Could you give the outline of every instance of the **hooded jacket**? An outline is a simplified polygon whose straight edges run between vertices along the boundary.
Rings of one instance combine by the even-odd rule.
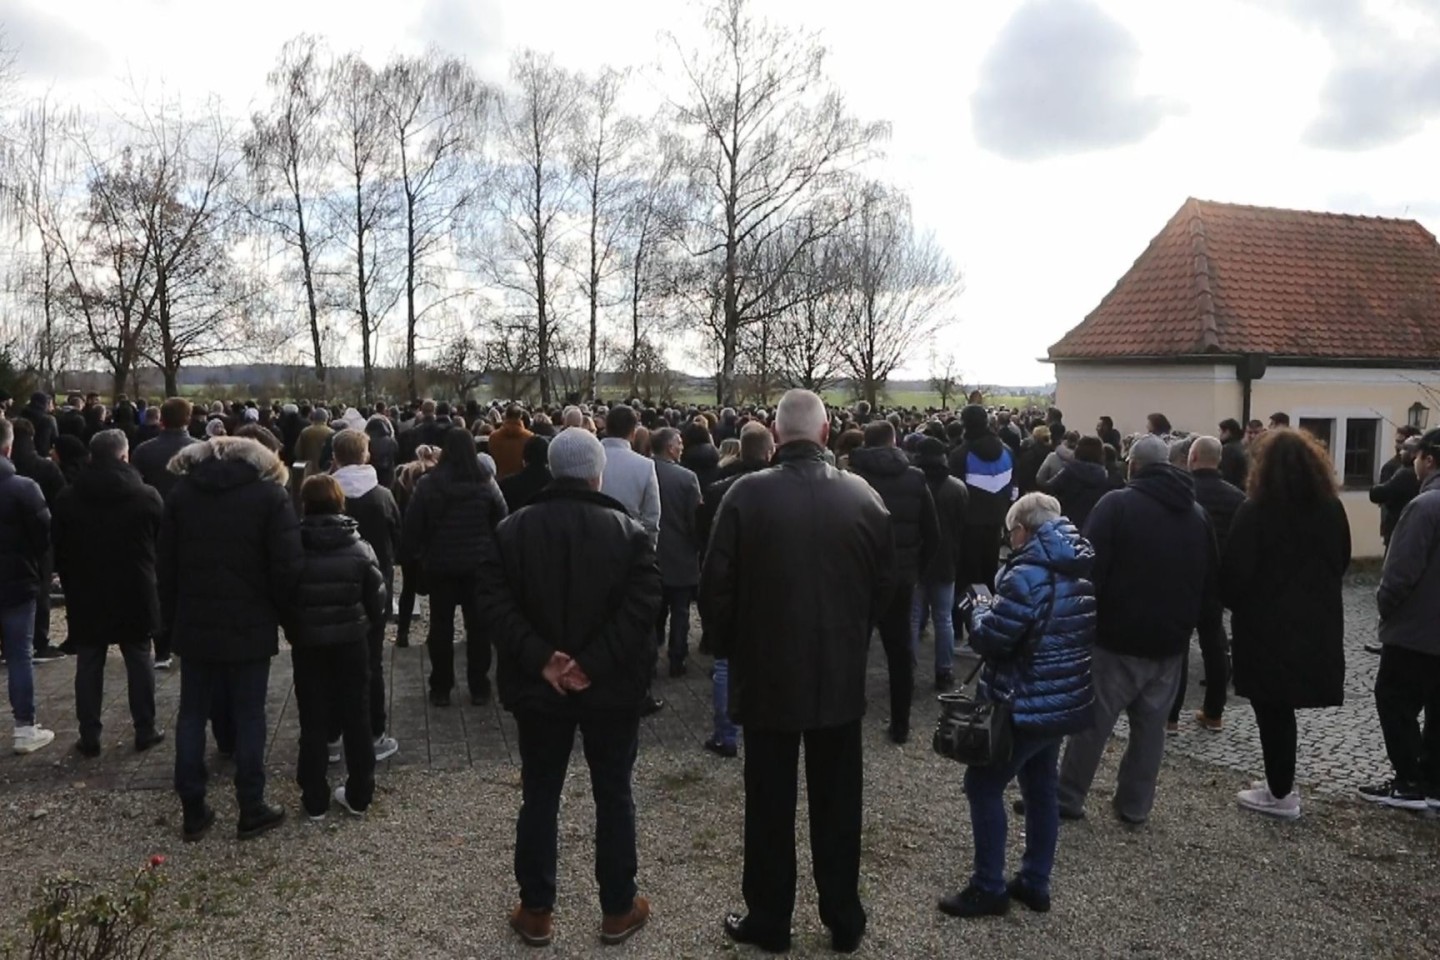
[[[1049,521],[1033,533],[1022,548],[1013,555],[997,577],[994,603],[976,607],[971,618],[971,645],[984,659],[978,690],[980,699],[1010,701],[1015,728],[1037,736],[1065,736],[1088,728],[1092,722],[1093,695],[1090,664],[1096,624],[1096,600],[1092,583],[1086,578],[1095,559],[1092,547],[1064,517]]]
[[[379,483],[377,470],[369,464],[340,466],[333,475],[345,495],[345,514],[356,521],[359,536],[373,551],[377,562],[387,583],[392,580],[401,533],[401,514],[392,492]]]
[[[286,627],[287,640],[297,649],[365,643],[371,627],[383,624],[386,615],[385,584],[375,554],[361,537],[355,519],[342,515],[313,515],[301,520],[300,535],[304,553],[303,565],[298,578],[294,612]]]
[[[35,433],[35,450],[41,456],[48,456],[58,433],[58,427],[55,418],[45,408],[45,404],[32,401],[20,411],[20,415],[33,424]]]
[[[399,446],[394,436],[394,429],[387,417],[378,414],[371,416],[365,424],[364,431],[370,438],[369,450],[370,456],[369,463],[375,470],[380,485],[389,488],[393,486],[399,455]]]
[[[1105,494],[1115,488],[1108,473],[1102,464],[1072,459],[1049,484],[1048,491],[1059,500],[1064,514],[1078,529],[1083,528],[1093,508]]]
[[[14,607],[35,598],[39,586],[42,561],[49,549],[51,516],[41,489],[34,481],[19,475],[9,458],[0,457],[0,608]]]
[[[1125,489],[1110,492],[1100,499],[1087,521],[1083,534],[1096,551],[1092,577],[1097,597],[1097,645],[1117,654],[1163,660],[1186,652],[1205,601],[1217,597],[1218,552],[1213,528],[1203,509],[1196,503],[1193,482],[1187,473],[1167,464],[1154,464],[1141,470]]]
[[[11,458],[18,474],[33,480],[40,486],[47,504],[53,508],[57,495],[66,487],[66,480],[58,465],[48,457],[39,455],[32,439],[20,434],[15,434]]]
[[[1403,511],[1391,539],[1377,593],[1377,604],[1381,621],[1379,635],[1381,643],[1440,657],[1440,567],[1440,472],[1429,476],[1421,487],[1421,492]]]
[[[967,428],[964,441],[951,452],[949,462],[951,474],[966,483],[969,493],[967,512],[967,523],[979,526],[1003,525],[1005,517],[1014,498],[1014,459],[1011,452],[989,428],[974,430]]]
[[[291,610],[296,582],[303,562],[298,522],[287,490],[288,472],[276,455],[249,438],[222,437],[186,447],[170,461],[169,470],[180,478],[166,501],[157,552],[157,574],[163,630],[172,638],[172,650],[182,656],[210,662],[243,662],[273,657],[278,651],[278,627]]]
[[[82,470],[77,479],[56,498],[51,529],[56,568],[66,594],[68,639],[79,645],[101,646],[118,641],[146,642],[159,630],[160,618],[156,573],[156,543],[164,512],[159,492],[145,484],[133,466],[115,459],[99,459]]]
[[[850,470],[864,479],[880,496],[891,516],[895,545],[897,572],[901,583],[912,585],[918,581],[920,573],[928,569],[939,547],[940,535],[934,500],[922,471],[912,466],[903,452],[895,447],[860,447],[850,454]]]

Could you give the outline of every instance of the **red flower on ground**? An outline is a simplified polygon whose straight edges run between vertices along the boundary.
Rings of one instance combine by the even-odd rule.
[[[149,861],[150,868],[153,869],[163,866],[166,861],[166,857],[162,855],[152,855]]]

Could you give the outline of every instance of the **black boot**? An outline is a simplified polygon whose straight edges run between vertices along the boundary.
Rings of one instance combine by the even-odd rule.
[[[242,840],[256,837],[280,825],[285,820],[285,811],[282,806],[264,803],[250,811],[242,812],[237,825],[237,837]]]

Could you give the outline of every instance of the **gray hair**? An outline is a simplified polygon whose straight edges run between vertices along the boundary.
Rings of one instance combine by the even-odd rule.
[[[118,429],[107,429],[96,433],[90,440],[89,447],[92,459],[98,460],[106,458],[114,460],[121,460],[129,452],[129,443],[125,433]]]
[[[1171,465],[1183,469],[1187,469],[1189,460],[1191,446],[1194,442],[1194,436],[1174,440],[1169,447],[1169,461]]]
[[[823,402],[817,394],[804,389],[791,389],[783,395],[776,409],[775,422],[778,441],[782,444],[798,440],[807,440],[817,443],[823,443],[824,430],[828,424],[828,416]]]
[[[655,431],[650,435],[652,453],[657,453],[668,450],[681,442],[681,432],[673,427],[665,427]]]
[[[1058,500],[1052,496],[1038,492],[1031,492],[1019,498],[1010,508],[1005,519],[1005,526],[1008,531],[1018,526],[1032,532],[1043,526],[1048,522],[1062,516],[1062,509]]]

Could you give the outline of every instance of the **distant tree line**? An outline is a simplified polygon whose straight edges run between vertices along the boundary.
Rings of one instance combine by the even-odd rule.
[[[826,51],[814,34],[761,20],[748,0],[718,0],[706,13],[704,42],[695,50],[666,35],[657,85],[665,100],[653,117],[627,113],[636,82],[627,70],[575,73],[535,50],[516,54],[505,85],[485,83],[467,61],[437,49],[376,64],[306,34],[285,43],[266,78],[262,106],[249,119],[139,91],[118,111],[98,112],[43,96],[10,113],[0,181],[11,239],[5,270],[6,311],[0,348],[51,390],[68,370],[104,368],[119,394],[147,367],[159,370],[166,393],[178,392],[180,370],[202,364],[251,360],[305,365],[323,394],[332,368],[360,360],[362,395],[416,393],[436,377],[462,390],[487,374],[504,380],[510,395],[541,399],[595,392],[601,370],[621,373],[634,395],[656,396],[674,382],[673,357],[713,376],[717,402],[761,398],[793,385],[821,391],[847,381],[873,403],[894,370],[910,362],[952,318],[961,278],[947,255],[915,225],[907,195],[869,175],[889,133],[886,124],[858,120],[825,73]],[[397,386],[381,383],[390,369],[404,374]]]

